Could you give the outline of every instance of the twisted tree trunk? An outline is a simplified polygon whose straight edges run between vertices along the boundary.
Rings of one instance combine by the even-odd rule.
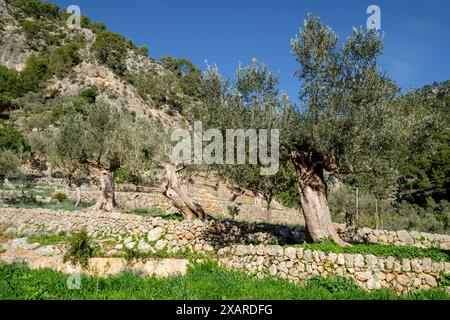
[[[53,176],[53,166],[51,162],[47,161],[46,162],[46,169],[45,174],[47,182],[52,182]]]
[[[315,151],[310,149],[305,151],[294,147],[291,151],[291,157],[296,171],[299,187],[301,204],[305,219],[307,235],[313,242],[329,239],[342,246],[350,245],[340,238],[333,225],[327,198],[327,188],[324,176],[324,169],[329,167],[325,157]]]
[[[100,188],[101,190],[100,195],[95,205],[95,210],[100,210],[111,211],[116,208],[117,208],[117,204],[115,200],[115,183],[114,179],[115,177],[114,173],[106,170],[102,170],[99,177],[100,181]]]
[[[201,205],[193,201],[188,194],[187,185],[188,187],[188,182],[183,179],[179,174],[180,171],[184,169],[184,167],[176,167],[171,164],[167,164],[165,168],[166,172],[166,182],[164,187],[165,189],[163,193],[173,204],[180,212],[186,220],[192,220],[197,219],[204,220],[207,218],[207,214],[204,211]]]

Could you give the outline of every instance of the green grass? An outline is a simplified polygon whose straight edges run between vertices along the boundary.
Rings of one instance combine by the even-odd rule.
[[[11,299],[68,299],[72,300],[95,299],[105,300],[109,299],[130,300],[138,299],[147,300],[197,300],[201,299],[210,300],[219,300],[226,299],[233,300],[254,299],[271,300],[344,300],[349,299],[356,300],[371,299],[382,300],[401,299],[420,300],[424,299],[441,300],[448,300],[450,297],[440,288],[402,296],[397,296],[393,291],[384,289],[368,292],[357,286],[352,280],[344,278],[314,278],[303,285],[297,285],[282,279],[267,278],[258,280],[241,272],[225,270],[210,262],[200,265],[196,265],[189,268],[187,275],[183,276],[173,276],[166,278],[144,278],[129,272],[124,272],[120,275],[103,278],[96,278],[92,276],[82,276],[80,290],[69,290],[66,285],[68,276],[48,269],[33,271],[21,264],[6,265],[0,263],[0,300]]]
[[[81,202],[78,207],[75,207],[75,201],[71,200],[72,199],[67,199],[61,202],[53,202],[49,203],[38,201],[34,199],[30,201],[9,201],[8,204],[9,207],[27,209],[39,208],[46,209],[55,210],[74,211],[78,211],[82,209],[93,205],[95,202]]]
[[[318,251],[338,253],[363,254],[373,254],[371,255],[386,257],[391,256],[398,259],[408,258],[409,259],[420,259],[429,258],[435,261],[439,261],[450,262],[450,251],[437,248],[420,248],[408,246],[401,246],[377,244],[356,244],[349,247],[341,247],[330,241],[325,241],[320,243],[316,243],[297,245],[293,247],[301,247],[307,249]]]
[[[137,208],[133,209],[129,209],[128,214],[141,215],[141,216],[154,217],[160,217],[166,220],[171,220],[180,221],[184,220],[182,216],[180,214],[174,213],[170,214],[159,209],[153,208]]]
[[[70,238],[67,234],[63,233],[58,233],[60,234],[52,234],[36,235],[32,235],[27,238],[28,243],[32,244],[35,243],[39,243],[39,244],[44,246],[57,244],[62,242],[66,242],[70,240]]]

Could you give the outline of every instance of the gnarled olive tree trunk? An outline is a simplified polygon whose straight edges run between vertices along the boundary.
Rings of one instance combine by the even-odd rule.
[[[165,189],[163,193],[173,204],[180,212],[186,220],[192,220],[197,219],[204,220],[207,218],[207,214],[204,211],[201,205],[193,201],[188,194],[188,182],[179,175],[179,172],[183,170],[186,167],[177,167],[171,164],[167,164],[165,168],[166,172],[166,176]]]
[[[316,242],[327,238],[342,246],[350,245],[340,238],[333,225],[327,198],[327,188],[324,176],[325,167],[329,167],[325,157],[313,150],[308,150],[304,151],[294,147],[291,151],[291,157],[296,171],[299,187],[301,204],[305,219],[307,234],[312,241]]]
[[[115,200],[115,177],[114,173],[106,170],[102,170],[99,175],[100,183],[100,188],[101,190],[100,195],[95,205],[95,210],[100,210],[111,211],[116,208],[117,208],[117,204]]]

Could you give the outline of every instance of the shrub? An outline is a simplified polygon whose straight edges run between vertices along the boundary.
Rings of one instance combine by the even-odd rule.
[[[79,64],[81,60],[80,56],[78,51],[80,47],[80,44],[76,42],[72,42],[64,46],[57,48],[52,55],[50,61],[52,72],[59,76],[66,75],[70,70],[72,68]]]
[[[233,220],[239,213],[239,208],[236,206],[228,206],[227,209],[228,213],[232,218]]]
[[[138,54],[140,54],[147,57],[149,54],[149,50],[147,46],[145,45],[144,45],[140,47],[136,50]]]
[[[30,0],[15,0],[15,5],[23,11],[27,15],[38,19],[43,18],[55,18],[59,16],[60,12],[59,7],[55,4],[50,3],[46,1]]]
[[[92,86],[79,92],[79,96],[85,99],[88,103],[92,104],[96,102],[97,94],[98,94],[98,90],[96,86]]]
[[[20,80],[21,90],[23,93],[31,91],[35,92],[39,90],[44,86],[45,82],[49,79],[51,75],[51,71],[50,66],[48,60],[45,56],[41,55],[32,55],[28,60],[25,68],[20,74]]]
[[[58,200],[60,202],[66,201],[67,197],[64,193],[60,192],[57,193],[55,193],[52,197],[52,199]]]
[[[22,30],[25,34],[28,40],[31,41],[39,37],[41,30],[41,24],[35,21],[25,20],[22,23]]]
[[[73,234],[69,244],[69,248],[64,257],[64,262],[68,261],[75,265],[79,265],[84,268],[88,268],[89,260],[93,254],[93,249],[91,243],[91,239],[85,230],[80,231],[80,232]]]
[[[118,34],[106,30],[100,32],[97,36],[96,40],[92,47],[94,53],[99,62],[106,65],[112,69],[117,75],[122,76],[124,75],[126,68],[124,61],[126,57],[126,47],[125,38]]]
[[[23,135],[16,126],[10,123],[8,123],[0,128],[0,150],[10,150],[16,152],[28,151],[29,147]]]
[[[100,22],[94,22],[89,19],[90,18],[86,16],[82,16],[81,19],[81,24],[82,28],[86,28],[90,29],[95,33],[97,34],[101,32],[102,31],[106,30],[106,28],[104,24]]]

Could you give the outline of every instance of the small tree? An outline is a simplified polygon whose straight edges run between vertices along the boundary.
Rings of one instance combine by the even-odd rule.
[[[11,123],[7,123],[5,124],[0,124],[0,173],[4,178],[4,182],[7,187],[15,191],[14,185],[8,179],[21,177],[20,167],[26,159],[27,152],[29,151],[29,147],[22,133]]]
[[[153,157],[159,140],[155,138],[156,130],[148,121],[140,120],[135,121],[131,115],[99,102],[87,107],[87,115],[84,119],[82,115],[72,114],[65,118],[55,135],[53,143],[54,156],[57,164],[69,174],[85,170],[99,180],[101,193],[95,206],[96,210],[112,210],[117,207],[115,199],[115,176],[117,171],[124,166],[132,169],[135,175],[147,175],[154,167]]]
[[[114,33],[110,31],[104,30],[98,34],[94,43],[92,46],[92,49],[95,55],[99,62],[106,65],[112,69],[118,76],[123,76],[126,70],[126,67],[124,63],[127,53],[126,43],[124,37],[118,34]]]

